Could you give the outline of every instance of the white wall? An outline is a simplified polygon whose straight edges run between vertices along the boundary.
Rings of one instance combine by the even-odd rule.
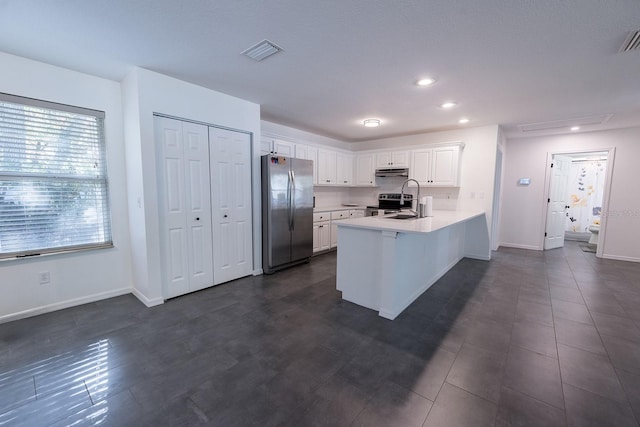
[[[122,83],[127,151],[128,191],[131,218],[134,280],[134,292],[146,305],[154,305],[163,302],[163,293],[161,275],[161,260],[159,235],[158,186],[154,137],[153,114],[158,113],[171,116],[244,131],[252,133],[253,155],[252,180],[253,188],[254,236],[254,271],[261,270],[260,173],[259,151],[260,131],[260,106],[256,104],[140,68],[134,68]]]
[[[542,250],[544,234],[544,218],[546,214],[545,181],[548,172],[547,159],[549,153],[575,152],[583,150],[604,150],[615,147],[615,152],[608,211],[603,213],[600,243],[603,247],[603,257],[635,261],[640,261],[640,200],[638,186],[640,182],[640,127],[632,128],[562,135],[512,139],[508,139],[505,160],[505,171],[503,183],[503,208],[501,216],[501,245]],[[517,186],[517,180],[522,177],[531,177],[531,185],[527,187]]]
[[[119,83],[6,54],[0,52],[0,92],[104,111],[109,184],[110,188],[110,203],[114,248],[79,252],[0,262],[0,322],[16,319],[104,298],[132,292],[125,167],[121,98]],[[51,284],[39,285],[38,272],[50,271]]]

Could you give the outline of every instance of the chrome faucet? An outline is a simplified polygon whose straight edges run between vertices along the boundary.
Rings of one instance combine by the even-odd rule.
[[[409,210],[412,212],[417,216],[415,217],[419,217],[419,213],[420,193],[420,186],[418,181],[410,178],[410,179],[405,180],[403,184],[401,189],[400,202],[401,208],[404,203],[404,193],[405,185],[410,181],[412,181],[416,183],[418,190],[417,195],[416,206],[416,210]]]

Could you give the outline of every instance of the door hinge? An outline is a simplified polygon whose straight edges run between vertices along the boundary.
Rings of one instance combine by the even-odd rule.
[[[552,162],[550,167],[553,168],[554,166],[554,165]]]
[[[547,232],[545,232],[544,236],[547,237]]]
[[[550,198],[548,198],[547,202],[550,203]]]

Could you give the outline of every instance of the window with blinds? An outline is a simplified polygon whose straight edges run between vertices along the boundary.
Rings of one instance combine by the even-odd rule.
[[[104,112],[41,101],[0,93],[0,258],[24,257],[48,253],[112,246],[108,199],[108,185],[105,160]]]

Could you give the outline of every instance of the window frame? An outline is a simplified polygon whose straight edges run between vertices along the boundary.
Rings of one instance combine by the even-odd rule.
[[[99,199],[107,206],[101,209],[96,222],[92,224],[104,228],[105,237],[102,241],[87,243],[81,243],[62,246],[47,246],[25,249],[19,251],[5,252],[0,248],[0,261],[15,259],[20,259],[39,256],[99,249],[113,248],[113,233],[107,159],[105,119],[105,112],[97,110],[14,95],[0,92],[0,102],[3,102],[32,107],[96,118],[97,145],[99,153],[99,159],[103,164],[101,174],[92,177],[79,174],[67,174],[42,172],[17,172],[0,169],[0,180],[19,182],[21,180],[32,180],[39,183],[68,183],[73,182],[97,185],[98,189],[93,194],[100,193],[104,196]],[[57,227],[56,229],[68,230],[68,228]],[[0,210],[0,215],[4,211]]]

